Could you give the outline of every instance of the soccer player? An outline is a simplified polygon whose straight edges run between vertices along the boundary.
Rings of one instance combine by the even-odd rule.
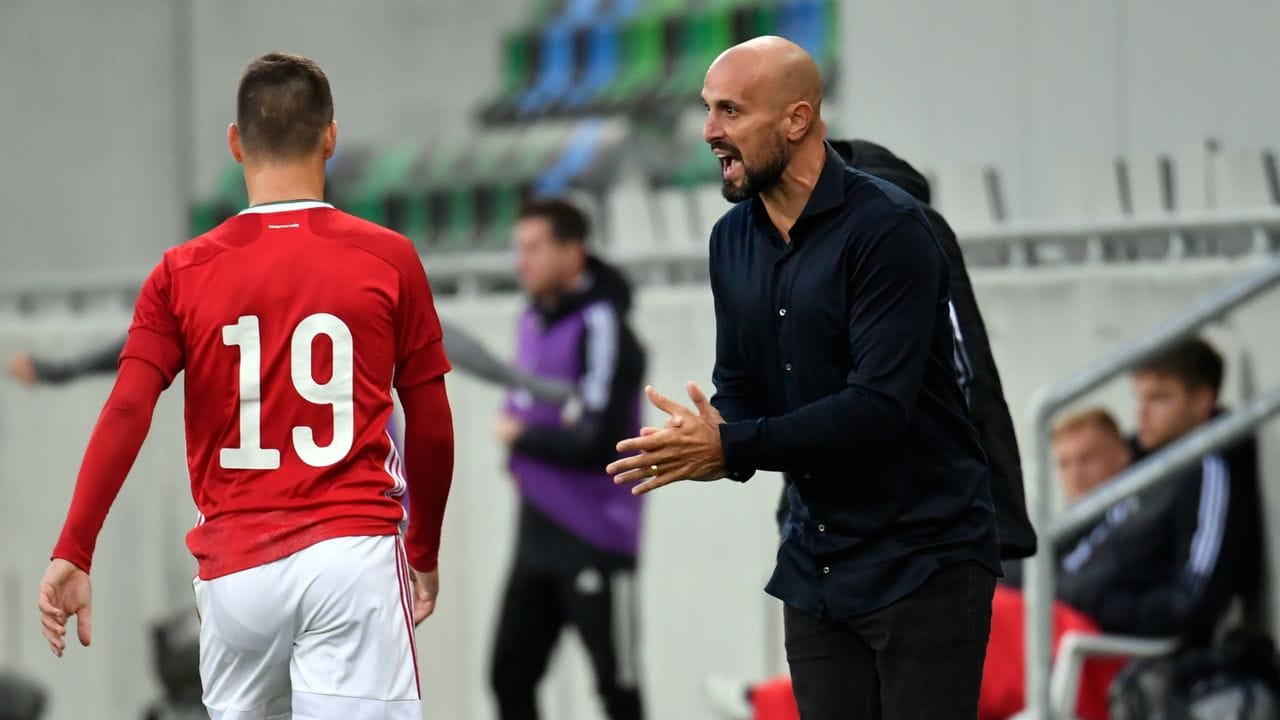
[[[38,593],[44,632],[56,656],[64,652],[67,621],[75,614],[80,643],[91,642],[90,562],[101,525],[145,437],[158,395],[184,370],[186,431],[192,492],[201,517],[187,540],[200,568],[194,583],[201,628],[201,677],[211,719],[375,717],[390,720],[422,717],[412,628],[433,612],[438,589],[437,550],[454,457],[451,420],[443,376],[449,368],[427,279],[411,243],[395,233],[340,212],[323,201],[325,163],[337,143],[331,94],[324,72],[307,58],[271,53],[251,62],[239,81],[236,122],[228,130],[229,151],[244,167],[250,207],[208,233],[166,252],[141,289],[116,381],[85,452],[69,514]],[[406,458],[399,458],[386,431],[394,386],[404,406]],[[396,532],[405,512],[397,499],[407,488],[413,497],[403,543]]]

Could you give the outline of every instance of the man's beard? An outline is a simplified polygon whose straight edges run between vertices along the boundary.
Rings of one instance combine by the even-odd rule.
[[[779,182],[789,162],[789,149],[779,134],[774,134],[772,151],[765,159],[762,165],[754,168],[748,165],[739,152],[738,156],[743,168],[743,180],[741,185],[735,185],[725,177],[722,182],[722,195],[729,202],[736,203],[751,198],[776,186]]]

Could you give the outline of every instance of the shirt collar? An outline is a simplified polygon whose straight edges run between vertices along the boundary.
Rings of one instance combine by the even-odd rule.
[[[846,198],[844,183],[846,164],[830,144],[823,142],[826,150],[826,159],[821,173],[805,207],[799,217],[802,218],[829,210],[842,204]]]
[[[285,212],[318,208],[324,208],[333,209],[333,205],[325,202],[314,200],[296,200],[265,203],[252,206],[240,211],[239,215],[252,214],[261,214]]]
[[[823,168],[806,204],[797,220],[797,224],[804,218],[821,213],[841,205],[847,199],[844,184],[844,177],[847,166],[845,162],[829,143],[824,142],[826,157]],[[772,224],[763,205],[763,201],[758,194],[751,201],[752,214],[763,227],[771,228]]]

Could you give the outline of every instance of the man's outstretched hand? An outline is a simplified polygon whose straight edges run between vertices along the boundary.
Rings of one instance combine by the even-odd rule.
[[[617,483],[640,482],[632,490],[633,494],[642,494],[679,480],[709,481],[724,477],[726,470],[718,427],[725,421],[694,382],[689,382],[686,388],[697,413],[677,403],[650,387],[645,388],[645,394],[654,406],[668,414],[669,418],[662,429],[644,428],[640,436],[618,442],[617,449],[621,453],[634,452],[638,454],[614,462],[605,469]]]
[[[44,634],[54,654],[60,658],[66,646],[66,625],[71,616],[76,616],[76,625],[79,641],[84,646],[90,646],[92,629],[91,610],[91,586],[88,574],[67,560],[56,558],[48,566],[40,585],[38,602]]]

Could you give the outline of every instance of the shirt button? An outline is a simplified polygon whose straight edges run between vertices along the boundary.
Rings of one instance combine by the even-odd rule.
[[[786,316],[787,312],[786,308],[781,308],[779,311],[779,316],[784,317]]]
[[[825,575],[830,573],[830,568],[824,566],[822,569],[823,574]]]
[[[802,476],[806,479],[810,479],[812,478],[812,474],[810,472],[805,472]]]
[[[819,532],[825,532],[825,525],[820,523],[817,527],[817,528]]]
[[[792,370],[792,364],[788,363],[784,365],[784,369],[789,372]]]

